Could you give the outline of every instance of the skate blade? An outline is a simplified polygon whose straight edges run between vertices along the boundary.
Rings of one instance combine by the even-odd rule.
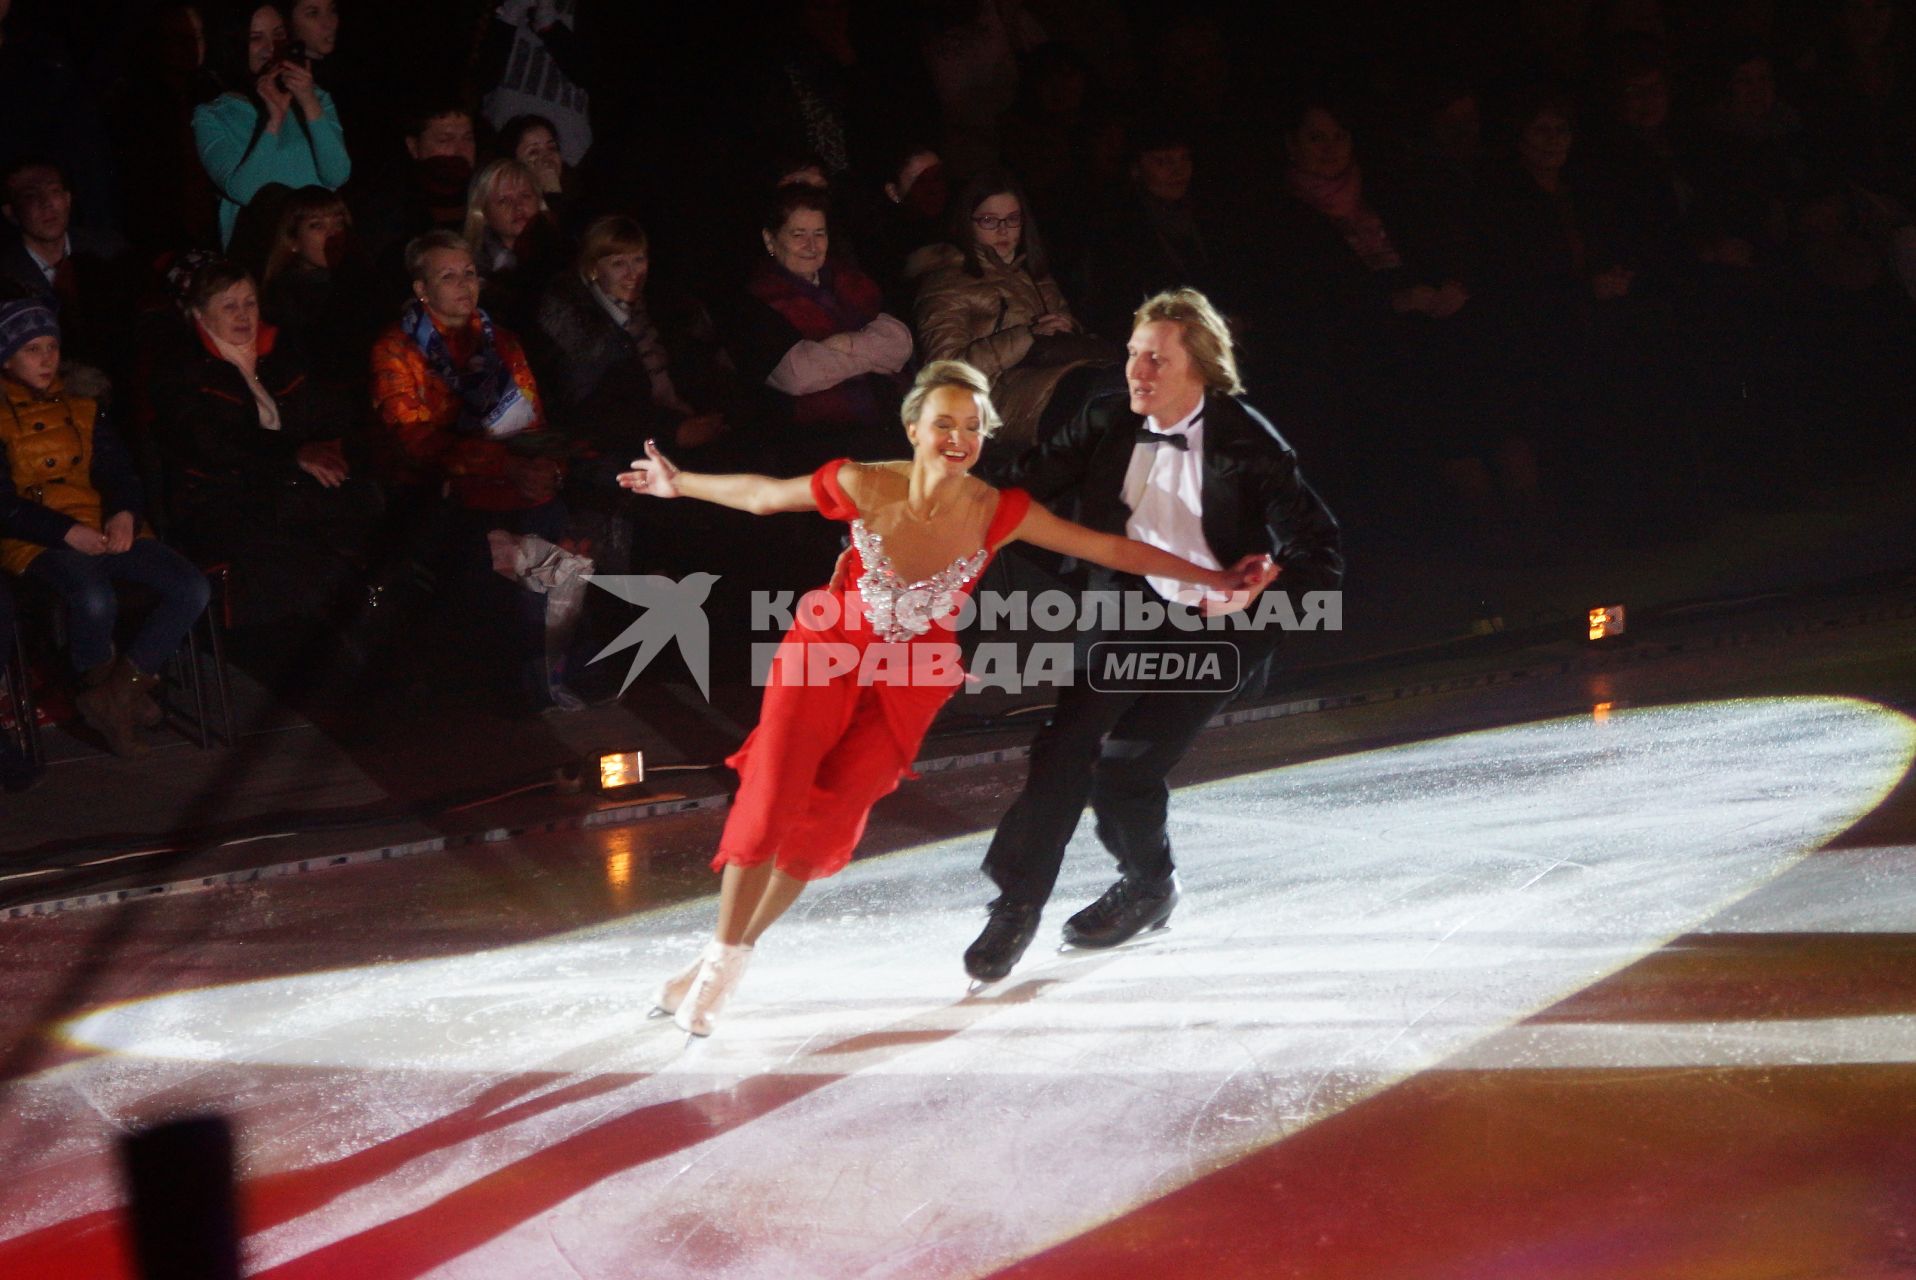
[[[1169,924],[1165,922],[1150,927],[1119,943],[1097,946],[1078,944],[1062,940],[1058,943],[1057,954],[1082,953],[1086,954],[1107,953],[1127,948],[1142,943],[1169,932]]]

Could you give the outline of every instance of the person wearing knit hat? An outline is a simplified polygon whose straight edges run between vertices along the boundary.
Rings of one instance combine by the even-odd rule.
[[[55,315],[38,300],[19,299],[0,306],[0,570],[34,578],[52,590],[65,604],[69,658],[82,683],[74,704],[118,756],[135,756],[143,750],[136,728],[158,724],[162,714],[150,697],[158,671],[208,604],[207,581],[189,562],[142,531],[144,500],[132,460],[93,399],[68,393],[60,374],[60,331]],[[114,652],[119,583],[139,583],[157,599],[122,655]]]
[[[35,298],[23,298],[0,304],[0,364],[5,364],[23,347],[38,338],[51,336],[57,343],[60,334],[57,317],[49,306]]]

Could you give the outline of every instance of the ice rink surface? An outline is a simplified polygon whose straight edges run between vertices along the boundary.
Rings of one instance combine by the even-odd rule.
[[[1084,822],[1037,943],[1008,981],[969,995],[958,957],[981,923],[979,865],[988,832],[867,858],[814,890],[765,939],[741,990],[710,1040],[693,1042],[646,1010],[651,984],[695,952],[713,922],[711,899],[666,906],[515,946],[154,993],[87,1012],[60,1030],[85,1055],[10,1087],[0,1223],[0,1275],[120,1274],[110,1140],[136,1125],[216,1107],[234,1117],[242,1152],[249,1275],[298,1276],[831,1278],[985,1276],[1126,1215],[1424,1072],[1916,1063],[1916,1016],[1892,1009],[1833,1017],[1552,1019],[1542,1014],[1687,936],[1907,929],[1916,901],[1908,874],[1879,874],[1871,851],[1822,850],[1900,783],[1916,750],[1916,725],[1858,699],[1799,695],[1588,713],[1319,760],[1180,789],[1171,806],[1185,899],[1168,929],[1108,953],[1054,951],[1059,923],[1107,884],[1111,866]]]

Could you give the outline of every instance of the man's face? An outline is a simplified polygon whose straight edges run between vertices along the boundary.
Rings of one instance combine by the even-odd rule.
[[[1167,201],[1182,200],[1188,193],[1193,174],[1193,162],[1190,148],[1182,144],[1142,152],[1138,155],[1136,171],[1139,183],[1148,194],[1157,199]]]
[[[431,118],[419,134],[406,139],[407,150],[416,161],[448,156],[462,158],[470,165],[476,163],[476,143],[472,119],[463,113],[451,113]]]
[[[63,240],[70,228],[71,196],[64,181],[56,170],[46,167],[32,167],[15,174],[7,184],[5,214],[30,239],[47,242]]]
[[[1181,324],[1171,321],[1149,321],[1134,330],[1127,345],[1126,378],[1132,412],[1155,418],[1162,425],[1172,425],[1190,412],[1202,397],[1206,386],[1184,343]]]

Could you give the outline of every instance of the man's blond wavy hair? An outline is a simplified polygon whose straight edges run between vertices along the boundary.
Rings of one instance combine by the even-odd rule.
[[[1159,320],[1179,325],[1183,345],[1207,386],[1212,390],[1234,395],[1242,393],[1243,389],[1235,359],[1233,341],[1226,321],[1209,300],[1194,288],[1180,288],[1160,293],[1144,302],[1134,314],[1133,329]]]

